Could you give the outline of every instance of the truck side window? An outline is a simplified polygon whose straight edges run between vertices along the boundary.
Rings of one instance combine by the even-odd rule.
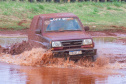
[[[38,29],[40,29],[41,31],[42,27],[42,19],[40,18],[38,22],[37,30]]]

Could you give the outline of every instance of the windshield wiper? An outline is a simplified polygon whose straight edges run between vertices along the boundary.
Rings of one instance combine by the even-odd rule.
[[[80,30],[64,30],[67,31],[82,31]]]

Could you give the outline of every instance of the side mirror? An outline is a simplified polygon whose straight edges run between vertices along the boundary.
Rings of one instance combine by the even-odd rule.
[[[36,29],[35,32],[37,34],[41,34],[41,30],[40,29]]]
[[[89,31],[90,27],[89,29],[89,26],[85,26],[84,29],[85,31]]]

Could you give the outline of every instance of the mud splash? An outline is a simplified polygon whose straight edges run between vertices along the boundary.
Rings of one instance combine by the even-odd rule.
[[[78,68],[78,67],[82,68],[97,67],[95,66],[100,67],[102,67],[107,64],[109,63],[108,59],[104,58],[99,58],[95,61],[97,62],[92,62],[85,58],[83,58],[76,63],[68,58],[67,59],[66,61],[64,58],[53,58],[52,54],[50,50],[46,51],[45,49],[39,48],[38,49],[37,45],[33,45],[33,44],[26,41],[21,42],[23,43],[17,43],[7,48],[3,48],[2,51],[4,53],[0,54],[0,61],[10,63],[19,65],[32,66],[41,66],[56,67],[67,67]]]
[[[23,52],[23,53],[16,55],[14,55],[14,53],[7,54],[3,53],[0,54],[0,61],[10,63],[19,65],[32,66],[50,66],[50,67],[52,66],[57,67],[55,66],[60,67],[75,67],[79,66],[84,67],[93,67],[95,66],[102,67],[107,64],[109,63],[108,59],[105,60],[105,58],[99,58],[95,61],[97,62],[93,62],[86,60],[84,59],[86,58],[84,58],[80,60],[76,63],[68,58],[67,59],[66,61],[64,58],[53,58],[51,51],[49,49],[48,51],[44,49],[40,48],[32,48],[32,50],[26,51]],[[14,51],[13,49],[13,46],[11,50]],[[15,50],[19,50],[15,48],[14,48]]]
[[[53,58],[52,55],[51,51],[47,51],[41,48],[33,48],[33,49],[29,51],[25,51],[22,53],[18,55],[14,55],[1,53],[0,56],[0,61],[3,62],[19,65],[28,66],[32,66],[43,67],[41,66],[47,67],[51,67],[66,68],[84,69],[88,70],[91,73],[104,74],[102,73],[106,74],[110,74],[109,75],[113,73],[117,73],[112,71],[114,69],[120,68],[125,66],[121,66],[117,67],[117,63],[112,65],[109,62],[109,60],[110,59],[106,58],[101,57],[96,60],[96,62],[92,62],[87,60],[81,60],[83,59],[79,60],[76,64],[74,61],[70,61],[68,57],[66,61],[64,58]]]
[[[96,47],[96,48],[100,48],[98,49],[103,51],[99,51],[100,53],[100,55],[95,62],[93,62],[89,61],[84,58],[80,60],[76,63],[73,61],[69,60],[69,58],[68,57],[66,61],[64,58],[53,58],[51,51],[46,51],[45,49],[33,47],[33,45],[28,43],[29,42],[24,41],[21,43],[10,46],[10,48],[4,50],[4,53],[1,53],[0,56],[0,61],[3,62],[19,65],[29,66],[46,67],[50,67],[67,68],[73,68],[82,70],[86,70],[92,73],[102,74],[106,74],[117,73],[112,70],[122,69],[126,68],[125,63],[119,63],[118,60],[114,60],[116,59],[115,55],[117,56],[118,52],[119,53],[121,53],[116,51],[116,54],[114,49],[117,49],[118,46],[115,47],[115,43],[112,47],[112,44],[107,43],[106,46],[107,47],[102,48],[103,44],[104,43],[99,43],[102,41],[97,41],[97,39],[96,38],[96,43],[98,43]],[[112,50],[109,50],[111,52],[108,52],[109,47],[108,48],[108,44],[110,46],[111,45]],[[109,42],[109,39],[107,39],[107,42]],[[126,56],[124,55],[122,51],[122,55]],[[114,40],[116,39],[112,39],[112,41]],[[113,55],[111,54],[112,52],[113,54]],[[101,44],[102,46],[99,45]],[[120,54],[119,55],[120,58]],[[105,43],[104,44],[105,46]],[[119,48],[118,49],[119,51]]]
[[[25,51],[31,50],[34,46],[33,44],[28,42],[29,41],[24,41],[21,43],[15,43],[15,44],[10,46],[6,48],[3,48],[2,51],[4,53],[13,55],[20,54]]]
[[[44,58],[50,56],[50,53],[45,51],[44,49],[40,48],[34,48],[30,51],[26,51],[18,55],[4,54],[5,53],[0,54],[0,61],[14,64],[19,65],[31,66],[40,65],[42,60],[44,61],[43,65],[45,63],[44,59],[46,59]]]
[[[63,66],[67,65],[66,66],[71,64],[71,63],[75,64],[74,63],[73,61],[65,60],[62,58],[54,58],[53,59],[52,54],[50,50],[46,51],[45,49],[39,48],[32,48],[32,50],[28,51],[24,51],[23,53],[16,55],[7,54],[3,53],[0,54],[0,60],[1,62],[5,62],[14,64],[18,65],[33,66],[56,66],[54,67],[58,66],[62,66],[63,64]]]

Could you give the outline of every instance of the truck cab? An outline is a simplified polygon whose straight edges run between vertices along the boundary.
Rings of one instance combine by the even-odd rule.
[[[96,56],[97,49],[94,49],[94,44],[93,40],[90,35],[89,35],[85,32],[90,29],[88,27],[84,27],[80,20],[77,16],[72,13],[55,13],[51,14],[43,14],[35,16],[34,17],[32,20],[29,31],[28,35],[28,39],[30,42],[34,42],[34,43],[39,45],[39,47],[46,48],[44,49],[51,50],[53,54],[53,57],[70,57],[71,59],[75,59],[77,60],[83,57],[92,57],[94,59],[95,54]]]

